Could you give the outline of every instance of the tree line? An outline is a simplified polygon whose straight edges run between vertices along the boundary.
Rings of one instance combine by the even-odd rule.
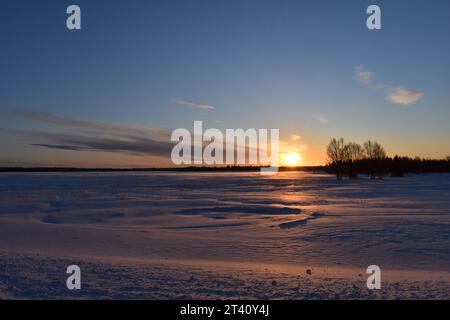
[[[338,139],[334,138],[329,142],[327,149],[327,164],[324,169],[335,174],[337,179],[340,180],[347,176],[351,179],[357,179],[359,174],[367,174],[372,179],[381,179],[388,174],[392,177],[403,177],[405,173],[450,172],[450,155],[445,159],[438,160],[404,157],[399,156],[391,157],[387,156],[384,148],[376,141],[366,141],[363,145],[353,142],[346,143],[343,138]]]

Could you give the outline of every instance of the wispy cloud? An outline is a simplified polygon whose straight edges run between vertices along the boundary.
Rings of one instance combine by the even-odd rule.
[[[113,134],[119,134],[125,136],[153,136],[163,138],[171,134],[167,129],[119,123],[104,122],[75,119],[48,114],[24,110],[22,110],[7,108],[9,109],[0,109],[0,114],[13,117],[19,119],[47,123],[62,127],[81,129],[86,129],[105,132]]]
[[[322,124],[324,124],[329,123],[329,119],[323,116],[317,116],[316,119],[316,121]]]
[[[367,70],[362,67],[357,67],[355,71],[355,79],[361,83],[367,85],[371,85],[373,82],[373,78],[375,74],[374,72]]]
[[[356,67],[355,72],[355,79],[359,82],[366,86],[378,91],[382,91],[385,97],[385,99],[392,103],[396,104],[405,105],[410,105],[415,103],[419,101],[424,95],[424,93],[420,91],[414,90],[402,85],[400,86],[391,86],[375,83],[373,79],[375,75],[375,72],[366,69],[362,67]]]
[[[147,127],[121,123],[111,123],[74,119],[36,112],[11,109],[0,109],[0,115],[7,116],[28,121],[47,124],[44,130],[0,129],[0,135],[7,134],[24,138],[30,146],[69,152],[108,152],[119,154],[157,157],[169,160],[175,142],[170,141],[172,130],[161,128]],[[247,154],[252,149],[258,151],[257,146],[244,145]],[[223,143],[222,153],[227,145]],[[208,143],[204,142],[204,147]]]
[[[41,147],[64,150],[79,151],[95,151],[121,153],[134,155],[161,156],[167,156],[170,152],[173,146],[173,144],[169,142],[158,141],[151,138],[140,138],[136,137],[132,138],[93,136],[87,136],[75,134],[65,134],[49,132],[28,132],[28,136],[35,138],[41,138],[49,143],[33,143],[30,145]]]
[[[31,121],[51,124],[62,128],[63,130],[42,131],[26,130],[2,130],[18,135],[26,136],[30,141],[30,145],[39,147],[71,151],[95,151],[156,156],[168,156],[174,144],[170,141],[170,132],[168,129],[139,126],[117,123],[109,123],[66,118],[53,115],[34,112],[10,109],[0,111],[1,114],[20,119]],[[75,130],[75,132],[68,132],[69,129]]]
[[[386,96],[387,100],[393,103],[404,105],[408,105],[413,104],[420,100],[423,97],[424,93],[419,91],[412,90],[402,86],[399,87],[395,88],[392,88],[391,92]]]
[[[190,107],[196,109],[211,110],[215,110],[215,108],[214,106],[202,103],[198,103],[188,100],[179,98],[175,98],[174,101],[176,104]]]

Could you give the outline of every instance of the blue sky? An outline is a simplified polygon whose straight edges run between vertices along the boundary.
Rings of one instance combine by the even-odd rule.
[[[391,155],[396,154],[437,158],[450,154],[450,62],[449,1],[252,1],[195,0],[131,1],[98,0],[92,1],[39,1],[5,0],[0,11],[0,148],[0,161],[5,165],[149,166],[166,164],[164,153],[138,152],[132,148],[104,148],[104,143],[88,143],[88,148],[48,148],[52,146],[86,145],[87,138],[103,139],[120,136],[123,130],[104,130],[98,123],[114,123],[131,131],[142,126],[153,128],[192,128],[193,120],[203,120],[209,128],[280,128],[285,147],[300,151],[305,164],[322,164],[325,160],[324,148],[329,139],[340,136],[361,142],[370,138],[378,140]],[[66,6],[77,3],[82,9],[82,31],[68,31],[65,26]],[[371,31],[366,28],[366,7],[371,4],[380,5],[382,13],[382,30]],[[70,120],[90,121],[90,125],[66,122]],[[67,139],[57,139],[58,135],[66,135]],[[302,139],[290,139],[294,134]]]

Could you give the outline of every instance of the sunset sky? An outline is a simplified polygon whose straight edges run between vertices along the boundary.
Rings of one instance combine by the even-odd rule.
[[[192,129],[194,120],[202,120],[207,128],[280,128],[282,154],[299,154],[298,164],[314,165],[326,163],[325,146],[332,137],[341,137],[361,143],[368,139],[378,140],[389,154],[441,158],[450,155],[450,37],[449,1],[363,1],[314,1],[172,0],[128,1],[110,0],[38,1],[2,0],[0,11],[0,166],[154,167],[171,165],[169,135],[176,128]],[[66,30],[66,9],[69,4],[78,4],[82,11],[82,31]],[[366,27],[366,7],[377,3],[382,9],[382,30],[369,31]]]

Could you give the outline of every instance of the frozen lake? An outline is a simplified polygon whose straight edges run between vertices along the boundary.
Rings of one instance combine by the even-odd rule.
[[[65,265],[77,262],[86,266],[87,289],[78,293],[80,297],[155,298],[303,298],[427,297],[450,298],[450,174],[411,175],[397,179],[372,180],[366,179],[337,181],[331,175],[296,172],[286,172],[269,177],[253,173],[141,173],[0,173],[0,261],[4,268],[0,270],[0,297],[74,297],[65,288]],[[365,287],[366,267],[374,264],[380,266],[387,286],[373,294]],[[93,275],[103,273],[109,285],[107,289]],[[55,268],[61,269],[61,277],[55,274]],[[21,285],[36,288],[24,290]],[[167,278],[173,283],[167,287]]]

